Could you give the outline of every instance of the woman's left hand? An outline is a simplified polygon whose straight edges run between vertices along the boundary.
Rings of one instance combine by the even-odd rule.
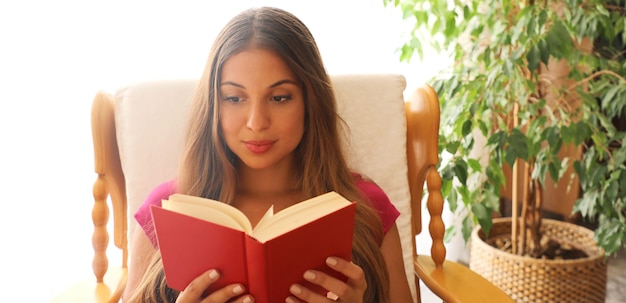
[[[363,296],[367,287],[367,283],[365,279],[365,275],[363,271],[360,267],[353,263],[337,257],[330,257],[326,259],[326,264],[331,268],[343,274],[348,278],[346,283],[322,272],[313,270],[309,270],[304,273],[304,278],[308,281],[324,288],[336,296],[336,298],[331,298],[310,290],[299,284],[295,284],[291,286],[290,291],[292,295],[286,299],[286,303],[292,303],[307,302],[311,303],[322,302],[331,302],[335,301],[359,303],[363,302]]]

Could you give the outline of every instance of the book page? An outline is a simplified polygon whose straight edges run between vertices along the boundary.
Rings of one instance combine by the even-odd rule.
[[[258,228],[260,226],[266,225],[268,223],[265,221],[271,221],[274,216],[274,207],[273,205],[268,208],[268,209],[262,217],[257,223],[257,224],[252,230],[249,234],[255,233],[254,232],[254,230]]]
[[[301,226],[335,211],[352,203],[336,192],[330,192],[325,194],[303,201],[287,208],[271,216],[266,215],[259,221],[254,230],[249,234],[259,241],[263,242]]]
[[[180,194],[174,194],[169,197],[169,200],[162,200],[162,207],[171,210],[200,219],[218,224],[248,233],[252,232],[252,227],[250,222],[244,214],[236,208],[225,203],[205,198]]]

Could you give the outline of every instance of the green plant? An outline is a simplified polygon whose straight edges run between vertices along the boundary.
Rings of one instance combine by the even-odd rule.
[[[528,241],[536,244],[541,237],[539,233],[542,189],[547,178],[558,180],[572,177],[564,173],[570,164],[579,178],[582,194],[573,208],[588,220],[597,220],[596,240],[609,256],[626,244],[626,145],[624,141],[626,130],[622,122],[626,117],[626,1],[574,0],[541,1],[497,0],[383,0],[385,5],[391,4],[403,12],[404,19],[413,21],[411,36],[401,49],[400,60],[409,62],[414,54],[421,56],[422,43],[427,41],[437,50],[451,53],[454,65],[431,80],[442,102],[440,150],[448,152],[452,157],[440,166],[443,180],[442,191],[454,213],[465,209],[461,231],[467,241],[474,225],[479,224],[488,234],[493,213],[498,211],[502,186],[507,182],[502,168],[506,165],[513,167],[522,163],[527,169],[522,206],[521,237],[532,236]],[[580,157],[559,157],[558,152],[565,146],[574,146],[580,149]],[[566,67],[567,77],[558,81],[550,77],[554,66]],[[485,150],[489,157],[482,160],[475,150]],[[532,255],[523,244],[516,252]],[[476,140],[484,136],[485,143]]]

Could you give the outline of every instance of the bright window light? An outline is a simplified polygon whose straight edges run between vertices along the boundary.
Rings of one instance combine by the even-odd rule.
[[[251,6],[277,6],[291,11],[308,25],[318,43],[329,73],[401,73],[407,77],[409,89],[426,81],[447,63],[447,59],[427,51],[423,62],[400,63],[398,50],[409,26],[404,26],[401,13],[392,6],[385,8],[382,0],[258,1],[155,0],[149,1],[118,0],[98,1],[66,0],[27,0],[23,1],[3,1],[0,5],[0,137],[2,148],[0,162],[2,205],[0,212],[0,230],[2,234],[3,256],[0,260],[0,275],[7,284],[3,302],[46,302],[72,283],[90,276],[93,251],[90,244],[93,227],[90,215],[93,204],[92,185],[96,178],[93,165],[90,119],[91,101],[97,91],[102,90],[113,92],[116,87],[137,81],[156,79],[199,78],[210,47],[219,29],[236,13]],[[119,264],[119,255],[110,253],[110,267]]]

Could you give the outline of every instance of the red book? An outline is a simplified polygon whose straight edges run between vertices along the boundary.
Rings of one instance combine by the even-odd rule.
[[[163,207],[153,206],[151,210],[167,283],[173,289],[182,290],[194,279],[209,269],[217,269],[221,276],[207,291],[207,293],[231,283],[242,283],[259,303],[282,302],[290,295],[289,288],[293,283],[298,283],[325,295],[327,291],[308,282],[301,277],[307,269],[321,270],[339,279],[346,280],[344,276],[329,268],[325,263],[326,257],[335,256],[351,261],[352,242],[356,204],[347,200],[334,191],[296,204],[275,214],[271,207],[253,230],[246,216],[234,207],[218,201],[180,194],[176,194],[163,201]]]

